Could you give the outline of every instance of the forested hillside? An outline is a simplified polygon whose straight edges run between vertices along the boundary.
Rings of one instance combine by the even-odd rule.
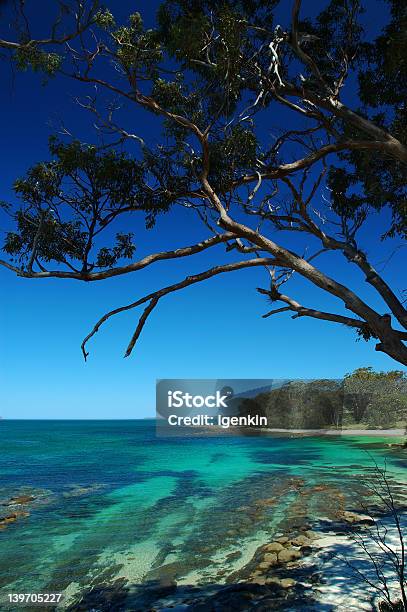
[[[257,414],[267,417],[269,428],[327,428],[354,427],[359,429],[368,428],[405,428],[407,419],[407,375],[400,371],[376,372],[369,368],[360,368],[345,376],[342,380],[320,379],[309,381],[290,381],[280,387],[267,392],[263,392],[250,399],[242,399],[234,404],[240,415]]]

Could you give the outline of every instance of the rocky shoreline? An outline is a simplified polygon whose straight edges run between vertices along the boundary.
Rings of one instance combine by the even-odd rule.
[[[221,612],[253,610],[266,612],[268,610],[333,611],[345,606],[348,612],[374,609],[366,601],[366,584],[362,584],[357,592],[351,574],[346,575],[336,566],[338,551],[352,554],[350,533],[355,532],[363,535],[364,531],[375,526],[376,519],[383,516],[366,489],[363,497],[347,498],[342,489],[331,482],[322,480],[307,484],[303,479],[292,476],[278,483],[262,474],[256,487],[251,479],[254,497],[232,510],[221,508],[223,520],[231,514],[230,528],[221,530],[223,541],[215,540],[209,533],[210,523],[199,548],[198,542],[191,542],[195,554],[176,562],[166,547],[162,550],[141,582],[134,583],[125,572],[115,574],[113,568],[95,576],[70,598],[67,589],[65,602],[57,609],[84,612],[93,609],[103,612]],[[17,490],[0,500],[0,530],[4,530],[28,517],[36,509],[48,504],[54,498],[51,491],[26,489]],[[268,523],[273,514],[277,501],[285,496],[288,502],[286,509],[276,527],[272,528],[250,558],[243,554],[247,532]],[[62,499],[75,498],[103,490],[101,483],[84,486],[70,486],[61,495]],[[399,491],[399,504],[405,503],[403,483],[392,482],[394,491]],[[369,501],[369,515],[363,514],[358,499]],[[216,551],[221,544],[226,552],[222,560],[216,559]],[[195,568],[200,574],[198,581],[190,579]],[[358,483],[366,480],[366,474],[354,477]],[[327,569],[331,571],[331,577],[327,581]]]
[[[101,611],[122,610],[140,612],[222,612],[253,610],[264,612],[271,610],[326,611],[340,609],[335,606],[322,602],[318,594],[324,583],[324,554],[332,545],[346,540],[349,529],[361,529],[376,524],[372,517],[354,512],[342,511],[336,521],[322,520],[313,525],[305,522],[293,527],[284,534],[278,534],[269,541],[259,546],[250,561],[239,569],[224,576],[222,584],[190,585],[177,584],[175,567],[165,566],[158,568],[140,588],[135,590],[122,579],[93,589],[86,594],[79,603],[68,608],[71,612],[88,610],[94,608]],[[353,604],[352,598],[347,598],[347,611],[373,609]]]
[[[22,495],[13,496],[0,502],[0,530],[7,529],[8,525],[22,518],[26,518],[31,514],[27,507],[35,500],[35,496],[20,494]]]

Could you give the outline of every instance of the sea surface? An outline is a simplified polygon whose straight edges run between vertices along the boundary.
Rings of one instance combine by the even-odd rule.
[[[334,514],[340,504],[349,509],[358,507],[365,475],[373,472],[375,463],[386,466],[392,480],[406,482],[406,460],[402,453],[388,447],[394,439],[377,437],[199,436],[193,434],[179,438],[156,437],[154,421],[5,421],[0,421],[0,517],[16,507],[25,511],[0,531],[0,609],[7,610],[7,594],[12,593],[64,593],[65,607],[76,602],[92,588],[104,587],[122,580],[136,592],[156,578],[176,577],[178,584],[222,583],[226,575],[246,563],[259,545],[299,521],[309,521]],[[33,500],[18,506],[9,506],[11,498],[22,495],[31,496]]]

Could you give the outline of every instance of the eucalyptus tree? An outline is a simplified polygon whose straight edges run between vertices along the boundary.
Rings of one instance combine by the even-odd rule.
[[[13,187],[22,205],[17,209],[3,205],[17,225],[5,236],[3,265],[25,278],[67,278],[90,282],[132,273],[167,259],[192,258],[188,276],[103,315],[81,346],[86,359],[88,341],[107,319],[127,309],[144,308],[125,353],[130,355],[150,314],[164,296],[217,275],[256,266],[265,269],[266,286],[257,290],[277,305],[263,317],[289,312],[293,318],[310,317],[347,326],[363,339],[376,339],[375,348],[407,366],[407,312],[402,297],[403,285],[392,287],[373,265],[386,239],[405,240],[407,233],[406,187],[406,8],[403,0],[387,0],[383,5],[383,30],[374,36],[361,25],[374,20],[373,5],[366,0],[323,0],[317,4],[271,0],[164,0],[159,6],[154,27],[146,28],[139,13],[130,14],[126,23],[117,23],[112,10],[80,0],[71,5],[56,2],[61,11],[47,36],[34,38],[29,29],[30,20],[22,4],[15,39],[7,36],[0,40],[4,53],[10,53],[21,69],[31,67],[59,79],[72,79],[84,88],[77,105],[89,111],[104,145],[51,139],[49,160],[35,164]],[[159,214],[174,213],[180,204],[202,225],[202,241],[135,257],[133,238],[134,215],[142,216],[150,229]],[[324,311],[282,287],[297,275],[337,300],[337,309]],[[389,220],[379,236],[369,236],[370,255],[363,242],[365,222],[378,210]],[[133,109],[136,126],[144,112],[161,133],[161,140],[147,138],[126,123]],[[359,273],[360,283],[346,285],[335,270],[338,255]],[[198,272],[192,266],[193,255],[216,248],[217,265]],[[125,219],[126,232],[113,232],[119,219]],[[95,89],[111,98],[106,106],[95,93]],[[369,285],[372,299],[364,297]],[[126,120],[119,110],[126,106]]]

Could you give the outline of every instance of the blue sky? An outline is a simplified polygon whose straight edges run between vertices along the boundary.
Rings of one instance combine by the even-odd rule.
[[[266,273],[257,269],[220,276],[165,298],[152,316],[133,355],[128,359],[121,358],[137,323],[137,312],[130,312],[115,318],[100,331],[90,345],[90,358],[85,365],[80,350],[81,341],[95,322],[105,311],[129,302],[150,291],[214,264],[221,250],[175,262],[159,264],[135,274],[98,283],[84,284],[73,281],[20,279],[0,267],[2,294],[0,305],[0,415],[6,418],[138,418],[154,414],[155,379],[161,378],[237,378],[338,377],[360,366],[371,365],[378,369],[390,369],[398,366],[390,358],[374,351],[373,343],[356,342],[354,332],[340,326],[305,318],[294,321],[287,314],[264,320],[260,317],[269,306],[254,288],[267,285]],[[58,79],[43,87],[39,78],[29,73],[13,75],[9,65],[3,62],[0,66],[2,87],[0,92],[3,156],[1,169],[0,200],[13,200],[11,185],[33,162],[48,158],[47,138],[58,129],[62,118],[67,127],[83,138],[93,140],[90,117],[76,107],[72,99],[78,91],[76,84]],[[155,229],[147,233],[137,227],[136,238],[139,258],[150,250],[191,244],[207,235],[184,210],[158,219]],[[337,308],[334,300],[298,279],[292,285],[295,297],[305,304],[323,309]],[[362,284],[354,269],[334,258],[335,276],[345,282]],[[386,279],[396,284],[402,270],[395,256],[385,268]],[[365,247],[369,247],[370,237],[380,232],[382,218],[375,217],[364,234]],[[387,243],[372,258],[379,268],[396,244]],[[155,3],[144,2],[137,7],[151,21]],[[383,10],[383,2],[371,2],[376,28]],[[155,132],[152,118],[144,115],[144,130]],[[122,1],[119,13],[134,10],[133,3]],[[362,294],[373,299],[372,305],[381,306],[366,286]],[[52,7],[54,3],[48,0],[41,6]],[[1,218],[0,231],[7,227]]]

